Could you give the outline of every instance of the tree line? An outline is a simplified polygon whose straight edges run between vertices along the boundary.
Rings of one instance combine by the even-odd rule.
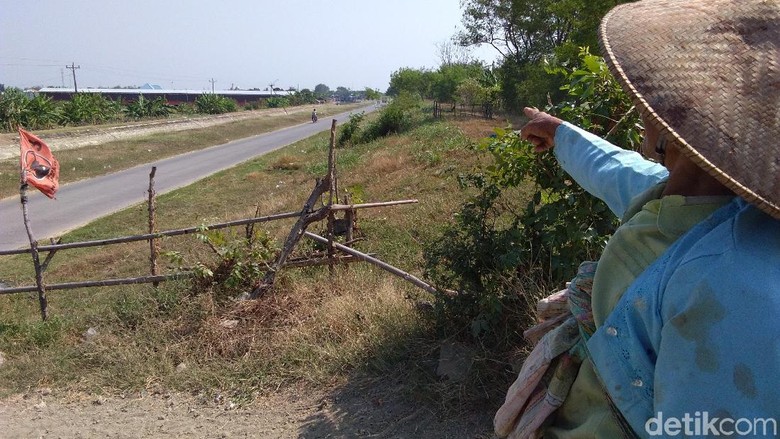
[[[76,93],[69,100],[55,101],[51,97],[26,91],[16,88],[7,88],[0,95],[0,131],[13,131],[19,126],[33,130],[47,129],[65,126],[74,126],[155,118],[164,118],[177,114],[191,115],[200,114],[220,114],[244,110],[253,110],[265,108],[280,108],[303,105],[311,105],[327,100],[350,101],[368,99],[377,99],[382,96],[378,91],[368,88],[356,91],[340,87],[333,91],[325,84],[318,84],[314,91],[307,89],[297,90],[291,89],[292,93],[285,96],[275,96],[248,103],[241,108],[234,99],[216,94],[205,93],[197,97],[194,102],[171,105],[162,97],[151,99],[139,95],[138,99],[129,101],[115,100],[100,94],[88,93]]]

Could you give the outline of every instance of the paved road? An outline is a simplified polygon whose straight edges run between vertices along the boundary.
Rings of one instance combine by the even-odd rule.
[[[143,201],[147,196],[149,174],[152,166],[156,166],[155,189],[160,194],[188,185],[210,175],[256,157],[306,138],[330,128],[332,119],[336,119],[340,125],[347,121],[350,114],[356,111],[372,111],[375,107],[367,107],[329,117],[322,117],[317,124],[307,123],[177,156],[110,174],[61,186],[55,200],[50,200],[33,188],[28,191],[29,201],[28,206],[32,231],[36,239],[42,242],[49,237],[54,237],[84,225],[96,219]],[[21,204],[18,196],[0,200],[0,250],[9,250],[29,246],[22,218]]]

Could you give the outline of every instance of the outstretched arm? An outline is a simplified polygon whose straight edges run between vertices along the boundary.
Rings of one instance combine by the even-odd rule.
[[[618,217],[622,217],[633,198],[668,177],[668,170],[661,165],[645,159],[638,153],[620,148],[599,137],[548,114],[533,108],[527,108],[523,111],[530,121],[520,130],[521,138],[534,144],[536,152],[542,152],[552,148],[561,166],[585,189],[593,195],[603,200]]]

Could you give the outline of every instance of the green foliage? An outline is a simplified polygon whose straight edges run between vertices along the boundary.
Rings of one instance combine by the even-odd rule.
[[[315,96],[320,99],[327,99],[329,98],[331,94],[331,90],[330,89],[327,85],[323,84],[317,84],[315,87],[314,92]]]
[[[204,265],[195,268],[201,271],[202,286],[209,285],[218,293],[217,298],[232,298],[243,292],[268,269],[268,263],[274,256],[276,251],[274,242],[267,232],[248,225],[243,236],[238,236],[235,231],[215,230],[211,231],[204,228],[196,235],[199,240],[209,246],[218,258],[216,265],[208,267]]]
[[[284,97],[271,97],[266,99],[266,104],[268,108],[282,108],[290,106],[290,103],[288,99]]]
[[[558,116],[587,130],[600,135],[612,142],[628,149],[637,150],[641,145],[641,129],[639,116],[627,95],[623,91],[620,85],[610,73],[602,58],[591,54],[587,48],[580,48],[579,56],[580,64],[570,69],[566,64],[556,66],[547,62],[546,67],[548,73],[562,77],[566,84],[560,88],[565,91],[571,100],[575,100],[580,105],[574,105],[570,102],[562,102],[546,109]]]
[[[204,93],[196,99],[195,104],[196,112],[204,114],[222,114],[237,111],[237,105],[235,100],[222,96],[208,93]]]
[[[360,124],[366,116],[364,112],[351,114],[348,122],[344,124],[340,127],[337,142],[337,146],[346,146],[353,143],[353,139],[357,138],[360,130]]]
[[[561,84],[557,77],[545,75],[544,63],[547,58],[554,57],[564,62],[576,63],[578,47],[597,47],[597,30],[601,19],[608,10],[629,0],[464,0],[462,4],[463,12],[463,29],[456,37],[459,44],[466,46],[486,44],[495,48],[501,56],[499,68],[503,102],[506,109],[519,113],[524,106],[542,107],[550,100],[557,102],[566,97],[557,90]]]
[[[16,88],[8,88],[0,96],[0,122],[2,122],[3,128],[10,131],[15,129],[23,123],[28,100],[24,92]]]
[[[317,103],[317,98],[314,92],[308,89],[303,89],[288,97],[289,105],[295,106],[302,105],[306,105],[313,104]]]
[[[121,104],[110,99],[104,97],[100,94],[84,93],[76,93],[70,100],[65,102],[62,110],[64,123],[72,125],[91,124],[96,124],[118,119],[121,114]]]
[[[0,128],[6,131],[11,131],[20,126],[29,129],[36,129],[49,128],[56,125],[59,121],[61,117],[60,108],[55,104],[51,98],[39,95],[31,99],[21,90],[16,88],[8,88],[0,97]]]
[[[459,295],[437,297],[435,306],[441,327],[470,325],[474,335],[490,340],[490,334],[504,333],[498,325],[508,314],[523,314],[517,307],[532,302],[533,298],[519,298],[518,292],[527,291],[526,285],[561,285],[574,275],[581,261],[596,258],[616,224],[616,219],[604,203],[588,194],[559,167],[551,151],[536,155],[531,144],[521,140],[517,132],[498,129],[494,137],[485,139],[477,148],[493,157],[492,164],[481,171],[461,178],[461,186],[475,188],[479,191],[463,205],[453,224],[425,250],[426,275],[438,285],[462,291]],[[582,50],[579,65],[572,68],[561,66],[548,68],[549,72],[562,77],[569,100],[547,111],[558,111],[564,118],[584,125],[595,134],[625,141],[627,146],[634,146],[639,138],[636,114],[614,79],[609,74],[602,60]],[[529,201],[523,207],[507,196],[507,191],[530,191]]]
[[[378,118],[371,122],[364,130],[360,138],[360,142],[368,142],[392,134],[404,133],[419,123],[421,103],[421,101],[417,96],[406,93],[402,93],[383,109]]]
[[[432,81],[432,72],[422,69],[402,68],[391,74],[389,87],[385,94],[392,96],[398,96],[404,93],[421,97],[428,97],[430,94],[430,89]]]
[[[167,117],[172,111],[173,107],[167,104],[165,100],[161,96],[153,100],[146,99],[143,95],[139,95],[138,99],[127,104],[124,109],[124,113],[130,118],[134,119],[163,117]]]
[[[470,63],[466,64],[446,64],[441,66],[432,76],[430,97],[440,102],[455,102],[457,97],[457,90],[460,84],[470,78],[480,78],[483,74],[483,68],[481,64],[477,63]]]
[[[62,118],[62,112],[60,107],[49,96],[38,95],[29,101],[26,119],[24,126],[30,129],[43,129],[52,128],[58,125]]]
[[[365,87],[364,93],[365,99],[372,100],[376,100],[381,99],[382,95],[378,90],[373,89],[369,87]]]

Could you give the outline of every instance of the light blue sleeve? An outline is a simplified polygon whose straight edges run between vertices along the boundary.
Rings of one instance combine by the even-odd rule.
[[[565,122],[556,129],[554,154],[564,170],[587,191],[605,202],[613,213],[622,218],[632,199],[646,190],[662,181],[668,177],[668,170],[663,166],[645,159],[638,153],[620,148],[597,136]]]

